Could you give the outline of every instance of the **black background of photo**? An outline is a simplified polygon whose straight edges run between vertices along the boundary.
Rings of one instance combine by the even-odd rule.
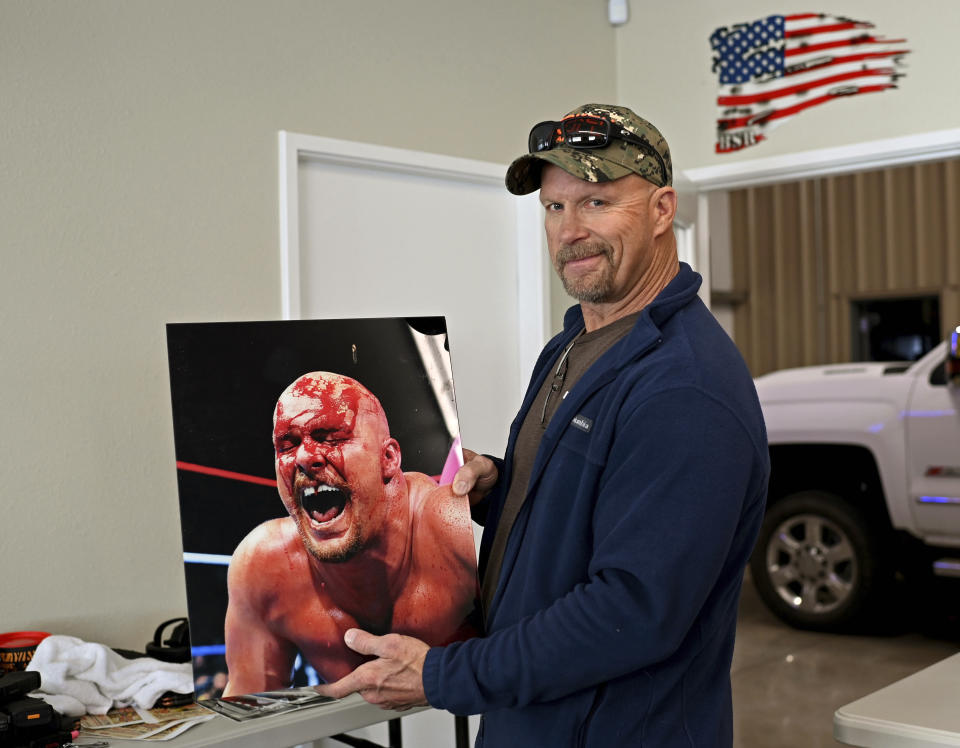
[[[443,317],[407,319],[403,318],[168,324],[167,335],[176,461],[275,480],[271,417],[278,397],[289,384],[308,371],[329,371],[353,377],[378,397],[386,413],[391,433],[400,445],[402,469],[439,476],[452,442],[409,328],[428,334],[447,336]],[[183,551],[229,556],[244,536],[262,521],[287,515],[275,487],[181,470],[177,471]],[[221,645],[227,600],[226,567],[189,563],[185,567],[192,646]]]

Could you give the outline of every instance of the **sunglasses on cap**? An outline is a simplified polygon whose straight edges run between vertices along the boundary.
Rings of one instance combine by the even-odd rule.
[[[638,147],[656,160],[662,178],[666,183],[666,169],[661,155],[645,140],[640,138],[614,123],[607,117],[591,115],[574,115],[559,121],[545,121],[537,124],[531,129],[528,139],[528,153],[536,153],[549,150],[562,145],[578,149],[592,149],[607,147],[613,139],[624,141]]]

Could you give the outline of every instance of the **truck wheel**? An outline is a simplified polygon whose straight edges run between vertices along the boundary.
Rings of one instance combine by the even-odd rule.
[[[773,613],[790,625],[800,628],[824,631],[845,631],[857,625],[882,600],[890,577],[883,564],[878,535],[859,511],[839,496],[819,491],[804,491],[786,497],[772,505],[767,512],[750,563],[753,580],[759,594]]]

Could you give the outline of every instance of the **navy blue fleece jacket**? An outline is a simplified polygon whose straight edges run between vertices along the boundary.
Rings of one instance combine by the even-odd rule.
[[[738,351],[696,294],[702,278],[683,263],[678,274],[641,315],[631,331],[600,358],[571,390],[548,426],[537,454],[525,502],[509,537],[498,586],[487,619],[487,636],[429,650],[422,675],[429,703],[457,714],[484,713],[478,746],[622,746],[723,748],[732,744],[732,711],[729,675],[742,575],[762,518],[769,468],[765,430],[752,379]],[[485,528],[480,557],[483,570],[510,479],[513,448],[521,422],[558,353],[584,326],[579,306],[567,311],[564,329],[541,353],[520,411],[511,428],[497,486],[474,512]]]

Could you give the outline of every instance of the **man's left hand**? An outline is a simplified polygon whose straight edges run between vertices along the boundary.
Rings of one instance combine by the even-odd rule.
[[[376,636],[358,629],[349,629],[344,636],[344,642],[356,652],[367,655],[374,655],[378,658],[356,668],[353,672],[336,682],[314,687],[319,694],[335,698],[342,698],[357,691],[367,702],[385,709],[405,710],[415,706],[427,705],[422,680],[422,670],[429,646],[418,639],[396,634]]]

